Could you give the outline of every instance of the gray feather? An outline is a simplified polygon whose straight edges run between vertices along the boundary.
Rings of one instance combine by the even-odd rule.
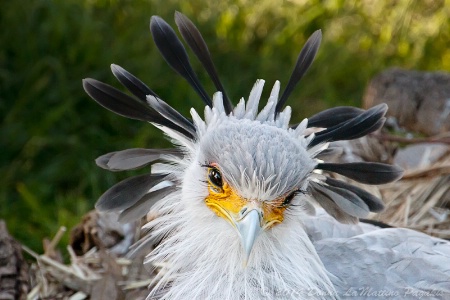
[[[325,195],[338,206],[341,210],[350,215],[356,217],[361,218],[366,217],[369,213],[369,207],[358,196],[351,192],[347,190],[341,188],[317,184],[313,187],[321,193]]]
[[[330,148],[325,149],[315,156],[318,159],[325,161],[329,161],[334,159],[338,157],[343,154],[344,150],[342,147],[328,147]]]
[[[348,190],[355,194],[365,202],[369,208],[370,212],[380,212],[384,210],[384,205],[382,201],[378,198],[364,190],[353,185],[337,180],[333,179],[327,176],[325,181],[328,185]]]
[[[326,212],[332,216],[337,220],[342,223],[349,224],[353,224],[358,223],[358,218],[350,215],[343,211],[334,201],[328,194],[323,192],[320,188],[316,188],[319,184],[311,182],[309,188],[310,192],[314,200],[318,203],[324,208]]]
[[[96,159],[96,164],[102,168],[106,169],[110,171],[116,171],[131,170],[140,168],[145,166],[167,155],[171,155],[180,156],[182,155],[180,151],[176,149],[154,149],[134,148],[132,149],[128,149],[121,151],[112,152],[101,156]]]
[[[168,175],[164,174],[145,174],[126,179],[118,183],[105,192],[99,199],[95,205],[98,210],[103,211],[119,211],[127,208],[133,205],[138,201],[154,186],[162,181]]]
[[[118,220],[122,223],[127,223],[139,219],[147,214],[150,210],[150,209],[155,203],[171,193],[176,190],[176,186],[168,186],[146,194],[134,204],[126,209],[120,213]]]
[[[126,255],[127,258],[132,259],[143,254],[143,255],[147,255],[149,250],[151,250],[155,244],[159,242],[153,235],[147,234],[148,235],[144,235],[141,239],[131,246],[127,254]]]
[[[449,299],[450,293],[450,247],[449,243],[412,230],[395,228],[376,230],[345,239],[333,238],[316,241],[314,245],[325,267],[333,276],[331,277],[339,295],[344,296],[352,296],[351,299],[380,299],[376,294],[377,292],[394,293],[389,299],[419,299],[419,295],[429,293],[427,297],[423,296],[422,299]]]

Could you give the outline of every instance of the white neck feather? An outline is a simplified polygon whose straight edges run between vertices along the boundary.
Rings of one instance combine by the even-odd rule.
[[[335,295],[333,286],[311,242],[303,229],[299,215],[288,214],[282,223],[263,233],[256,242],[246,267],[243,261],[243,253],[237,233],[226,221],[216,215],[199,199],[179,200],[181,195],[175,195],[158,205],[163,215],[148,225],[156,236],[160,233],[172,232],[148,257],[146,262],[163,267],[155,280],[155,286],[148,298],[151,298],[158,294],[163,294],[162,299],[303,299],[331,299],[331,295]]]

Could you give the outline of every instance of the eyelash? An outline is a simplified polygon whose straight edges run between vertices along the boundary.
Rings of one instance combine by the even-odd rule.
[[[292,192],[288,195],[287,195],[283,201],[282,206],[285,207],[286,207],[290,206],[292,201],[297,195],[301,194],[305,195],[306,193],[306,191],[298,189]],[[289,197],[289,201],[286,202],[286,199],[287,201]]]
[[[212,163],[206,162],[202,164],[200,164],[201,167],[206,168],[213,168],[215,167]]]
[[[282,203],[282,206],[288,206],[295,197],[297,193],[297,191],[295,191],[291,193],[285,197]]]

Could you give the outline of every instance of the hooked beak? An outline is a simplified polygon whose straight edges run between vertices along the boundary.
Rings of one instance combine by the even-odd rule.
[[[239,234],[241,239],[241,243],[244,250],[245,254],[244,264],[246,265],[250,255],[251,251],[256,240],[259,235],[263,230],[262,225],[262,213],[256,209],[252,209],[244,215],[241,219],[234,222]]]
[[[241,241],[242,248],[244,251],[244,265],[246,266],[252,250],[255,243],[260,234],[264,231],[283,221],[284,217],[283,213],[286,207],[281,205],[282,198],[270,201],[270,203],[256,200],[248,200],[240,196],[233,190],[224,184],[222,191],[210,190],[210,194],[205,199],[206,205],[218,216],[226,220],[236,229]]]

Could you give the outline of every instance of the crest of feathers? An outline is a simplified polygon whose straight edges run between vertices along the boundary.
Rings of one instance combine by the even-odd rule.
[[[312,157],[318,161],[314,169],[338,173],[354,180],[367,184],[382,184],[394,181],[401,177],[403,171],[397,167],[379,163],[365,162],[336,164],[323,162],[332,152],[341,150],[326,147],[328,142],[354,139],[364,136],[381,128],[384,123],[387,105],[382,104],[367,110],[345,106],[328,109],[304,120],[300,124],[289,125],[291,113],[290,107],[283,108],[287,99],[314,59],[321,41],[321,32],[317,31],[312,34],[301,51],[287,86],[278,100],[280,84],[276,82],[265,107],[258,113],[258,105],[264,82],[260,79],[255,85],[246,103],[243,98],[234,108],[220,81],[206,44],[197,28],[185,15],[177,12],[174,17],[181,35],[207,71],[219,93],[212,100],[199,81],[191,66],[186,50],[174,31],[164,20],[156,16],[152,17],[150,27],[155,43],[168,64],[192,86],[206,105],[204,122],[194,109],[191,110],[192,120],[183,116],[163,100],[145,84],[120,66],[111,65],[112,73],[134,96],[130,96],[106,84],[93,79],[83,79],[84,90],[100,105],[122,116],[152,123],[163,130],[178,144],[189,149],[200,139],[210,125],[226,118],[247,119],[254,120],[284,129],[299,138]],[[329,213],[341,222],[356,222],[358,217],[364,217],[370,212],[378,212],[383,210],[383,204],[378,198],[355,186],[324,176],[318,176],[324,180],[317,179],[310,182],[308,189],[317,202]],[[98,201],[97,209],[109,211],[113,210],[121,211],[123,221],[133,219],[126,216],[129,211],[138,205],[146,204],[144,209],[139,209],[142,215],[133,215],[133,218],[144,216],[155,202],[177,189],[175,184],[152,192],[151,188],[163,181],[178,180],[174,174],[152,173],[125,179],[106,192]],[[165,149],[143,149],[139,148],[108,153],[98,158],[96,162],[100,167],[113,171],[131,170],[147,166],[159,160],[178,162],[186,153],[185,148]],[[314,127],[324,129],[314,134],[306,129]]]

